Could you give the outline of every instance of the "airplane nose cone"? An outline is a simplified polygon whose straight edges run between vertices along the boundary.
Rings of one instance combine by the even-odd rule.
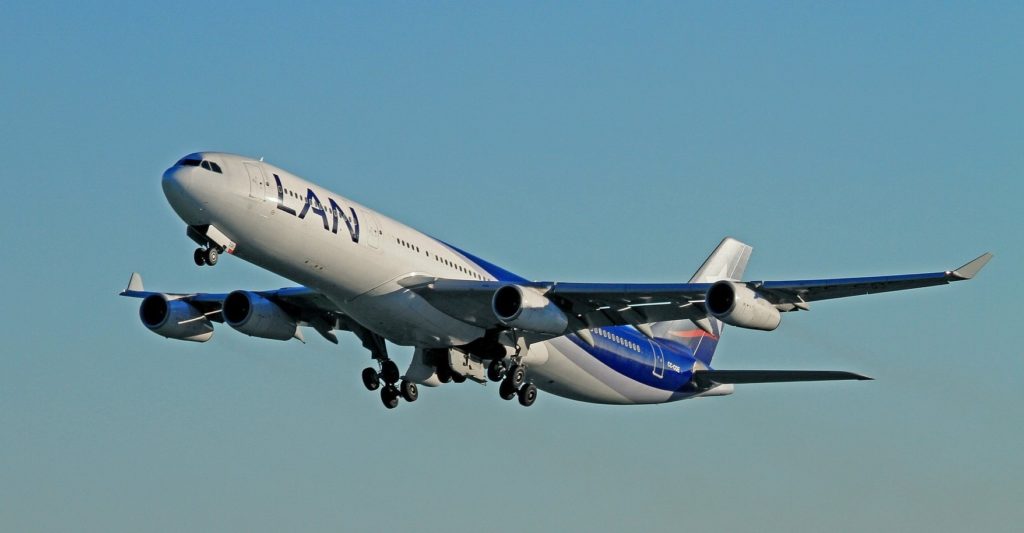
[[[195,173],[192,167],[176,166],[170,168],[164,172],[161,185],[168,202],[181,218],[191,225],[202,224],[203,209],[195,193],[194,187]]]
[[[185,199],[189,170],[184,167],[177,166],[167,169],[164,173],[162,179],[162,186],[164,193],[168,200],[173,205],[178,201]]]

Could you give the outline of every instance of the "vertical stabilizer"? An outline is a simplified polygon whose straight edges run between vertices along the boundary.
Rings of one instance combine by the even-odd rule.
[[[708,317],[702,320],[702,327],[690,320],[682,320],[663,322],[652,324],[652,330],[657,338],[685,345],[697,359],[706,365],[710,364],[724,325],[717,319]],[[752,251],[752,247],[733,238],[725,237],[691,278],[690,283],[711,283],[724,279],[741,280]]]
[[[743,275],[752,251],[752,247],[730,237],[726,236],[691,278],[690,283],[710,283],[724,279],[740,280]]]

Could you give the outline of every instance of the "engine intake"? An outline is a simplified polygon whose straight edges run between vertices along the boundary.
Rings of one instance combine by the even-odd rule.
[[[210,320],[200,311],[187,302],[179,299],[172,299],[164,294],[152,294],[143,299],[139,311],[140,321],[151,331],[167,338],[197,342],[206,342],[212,337],[214,329]]]
[[[709,314],[725,323],[738,327],[768,331],[776,329],[781,321],[781,314],[777,308],[755,291],[742,284],[726,280],[715,282],[708,290],[705,299],[705,306]]]
[[[226,323],[233,328],[250,336],[278,340],[289,340],[297,335],[297,321],[290,315],[273,302],[256,293],[238,290],[229,294],[225,300],[222,311]]]
[[[563,334],[568,326],[568,318],[561,309],[547,298],[535,290],[515,285],[506,285],[496,290],[492,299],[492,309],[499,321],[507,326],[528,331],[558,335]]]

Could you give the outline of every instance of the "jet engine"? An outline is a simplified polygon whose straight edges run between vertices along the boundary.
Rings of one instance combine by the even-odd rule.
[[[149,330],[167,338],[199,342],[206,342],[212,337],[214,329],[210,320],[200,311],[184,300],[172,299],[164,294],[151,294],[142,300],[139,311],[139,315],[142,322]]]
[[[706,293],[705,306],[709,314],[727,324],[743,328],[770,331],[777,328],[781,320],[781,315],[778,309],[755,291],[742,284],[726,280],[722,280],[713,284]]]
[[[250,336],[278,340],[288,340],[296,336],[298,327],[297,321],[275,303],[254,292],[238,290],[231,293],[225,299],[222,311],[225,322],[233,328]]]
[[[568,317],[556,305],[543,295],[532,289],[514,285],[506,285],[496,290],[492,298],[492,309],[496,317],[504,324],[510,327],[535,332],[559,335],[565,332],[568,324]]]

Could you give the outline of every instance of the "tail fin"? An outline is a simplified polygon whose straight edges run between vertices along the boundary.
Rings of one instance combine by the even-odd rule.
[[[657,337],[684,345],[693,353],[694,357],[706,365],[710,364],[724,325],[716,319],[707,317],[702,324],[710,333],[690,320],[682,320],[663,322],[652,324],[652,330]],[[724,279],[741,280],[752,251],[752,247],[730,237],[725,237],[690,279],[690,283],[709,283]]]
[[[692,277],[689,283],[708,283],[724,279],[741,280],[752,251],[752,247],[730,237],[725,237]]]

